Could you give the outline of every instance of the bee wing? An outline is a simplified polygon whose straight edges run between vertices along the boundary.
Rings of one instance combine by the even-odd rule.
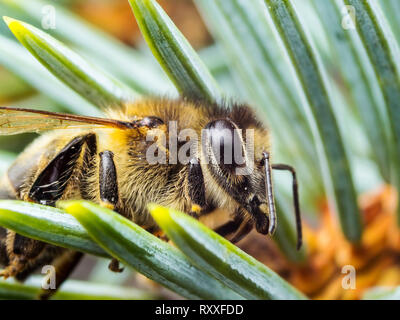
[[[31,132],[38,132],[56,129],[92,128],[106,128],[106,127],[122,129],[128,129],[133,128],[134,124],[127,122],[110,119],[75,115],[28,109],[8,107],[0,107],[0,135],[10,135]]]

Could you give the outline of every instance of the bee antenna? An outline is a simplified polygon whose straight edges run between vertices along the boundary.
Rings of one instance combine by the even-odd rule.
[[[293,198],[295,213],[296,224],[297,234],[297,250],[301,249],[302,243],[302,227],[300,209],[298,190],[298,185],[297,181],[296,172],[294,168],[288,165],[284,164],[273,164],[271,167],[276,170],[283,170],[290,171],[292,174],[292,186]]]

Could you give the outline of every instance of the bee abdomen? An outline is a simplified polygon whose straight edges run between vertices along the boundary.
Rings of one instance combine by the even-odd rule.
[[[5,175],[0,181],[0,199],[9,199],[14,200],[12,199],[17,199],[17,195],[11,184],[7,175]]]
[[[3,176],[3,177],[0,181],[0,199],[16,199],[16,195],[14,191],[9,184],[7,176]],[[6,265],[10,262],[9,261],[7,253],[6,244],[7,230],[1,227],[0,228],[0,266],[2,265]]]
[[[42,155],[42,150],[30,155],[29,159],[24,158],[16,160],[10,167],[7,172],[5,179],[7,179],[15,194],[14,197],[15,198],[23,199],[22,188],[27,182],[28,173],[31,174],[36,170],[38,161]],[[4,189],[2,189],[2,185],[0,185],[0,198],[4,199],[2,196],[2,190],[4,193]],[[5,188],[8,186],[4,186]]]

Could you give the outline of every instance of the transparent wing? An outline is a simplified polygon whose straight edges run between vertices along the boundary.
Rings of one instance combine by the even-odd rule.
[[[110,119],[83,116],[50,112],[38,110],[8,107],[0,107],[0,135],[10,135],[31,132],[38,132],[59,129],[88,128],[97,128],[106,127],[124,129],[129,129],[134,126],[132,123]]]

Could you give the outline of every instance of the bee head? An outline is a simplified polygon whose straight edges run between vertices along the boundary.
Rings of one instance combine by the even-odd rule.
[[[269,219],[266,201],[265,174],[263,170],[263,164],[259,161],[255,151],[255,146],[261,142],[255,140],[256,130],[243,127],[238,124],[229,118],[222,118],[210,122],[205,126],[202,149],[206,164],[207,170],[217,185],[222,189],[224,194],[227,199],[226,203],[236,203],[241,210],[247,212],[252,219],[258,232],[265,234],[269,234]]]

